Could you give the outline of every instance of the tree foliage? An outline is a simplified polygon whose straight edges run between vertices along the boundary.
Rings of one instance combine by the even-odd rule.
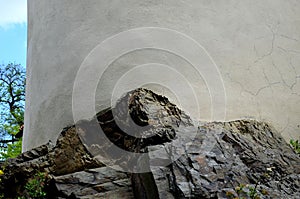
[[[21,151],[21,141],[18,139],[16,139],[16,134],[18,134],[23,127],[24,117],[25,86],[25,69],[19,64],[10,63],[6,65],[0,65],[0,106],[1,110],[0,127],[0,133],[1,154],[1,158],[4,159],[18,155]]]

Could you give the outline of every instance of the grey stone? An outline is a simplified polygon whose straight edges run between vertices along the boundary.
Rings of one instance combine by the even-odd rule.
[[[6,198],[13,198],[19,195],[27,195],[24,185],[38,172],[48,172],[47,189],[48,198],[120,198],[129,199],[134,198],[141,199],[164,198],[168,199],[195,198],[227,198],[226,193],[231,192],[234,196],[238,195],[235,187],[245,184],[244,197],[249,198],[250,189],[256,187],[257,194],[261,199],[282,198],[300,198],[300,158],[273,127],[266,123],[253,120],[239,120],[228,122],[202,122],[198,126],[183,112],[165,98],[145,89],[137,89],[126,94],[118,102],[116,106],[99,112],[91,121],[82,121],[63,130],[55,145],[50,143],[31,150],[14,159],[9,160],[5,166],[5,173],[1,178],[0,190],[4,192]],[[125,151],[146,154],[141,158],[117,154],[109,154],[108,150],[114,144]],[[113,155],[111,163],[119,164],[120,172],[101,162],[100,154]],[[148,172],[138,173],[123,171],[133,163],[138,168],[144,166],[150,170]],[[100,125],[110,143],[103,142],[103,138],[95,129],[95,125]],[[140,133],[138,126],[143,127]],[[157,154],[152,152],[160,150]],[[140,137],[134,137],[139,133]],[[159,113],[168,113],[163,115]]]

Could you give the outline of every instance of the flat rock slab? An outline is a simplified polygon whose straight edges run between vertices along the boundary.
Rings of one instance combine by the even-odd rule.
[[[101,168],[92,169],[84,171],[74,173],[60,176],[54,176],[55,185],[59,193],[60,197],[68,198],[74,196],[77,198],[134,198],[131,186],[130,176],[125,173],[116,171],[116,170],[106,167],[99,167]]]

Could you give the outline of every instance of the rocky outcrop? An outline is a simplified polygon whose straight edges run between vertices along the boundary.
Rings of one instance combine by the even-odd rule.
[[[55,145],[49,143],[22,154],[18,158],[9,160],[5,166],[5,173],[1,178],[1,191],[5,193],[5,198],[13,198],[19,195],[28,195],[25,185],[37,172],[46,172],[48,177],[46,190],[48,198],[171,198],[232,198],[236,197],[255,198],[300,198],[300,158],[274,129],[266,123],[253,120],[240,120],[228,122],[195,122],[166,98],[145,89],[138,89],[128,93],[118,101],[115,107],[104,110],[97,114],[93,119],[80,122],[63,130]]]
[[[299,198],[300,194],[299,190],[300,186],[300,158],[290,147],[277,133],[270,125],[252,120],[240,120],[229,122],[218,122],[206,123],[199,126],[197,135],[192,140],[191,144],[172,146],[177,148],[176,153],[178,159],[166,168],[161,168],[157,170],[153,171],[157,184],[169,184],[169,190],[164,187],[159,192],[163,194],[172,195],[170,198],[229,198],[230,194],[237,198],[238,194],[235,188],[239,189],[245,185],[243,189],[244,193],[240,193],[240,197],[246,197],[252,188],[260,198]]]

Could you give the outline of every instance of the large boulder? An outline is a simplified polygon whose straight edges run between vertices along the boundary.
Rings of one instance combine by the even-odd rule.
[[[14,198],[21,195],[30,196],[24,185],[38,172],[47,173],[47,182],[45,188],[48,198],[177,198],[232,198],[236,197],[255,198],[300,198],[300,158],[273,127],[266,123],[253,120],[241,120],[226,122],[198,122],[194,121],[166,98],[145,89],[138,89],[128,93],[121,98],[114,107],[102,111],[90,120],[85,120],[64,129],[55,144],[49,143],[22,154],[18,157],[5,163],[5,174],[1,176],[1,191],[5,194],[5,198]]]

